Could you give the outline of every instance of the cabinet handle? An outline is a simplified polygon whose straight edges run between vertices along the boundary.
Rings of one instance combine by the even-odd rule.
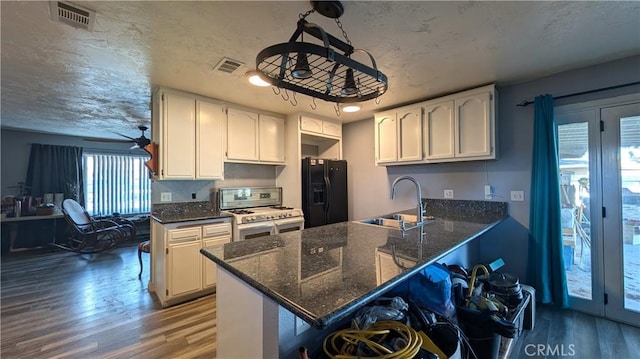
[[[191,242],[199,240],[199,237],[197,236],[193,236],[191,237],[186,237],[174,240],[170,240],[170,243],[173,244],[180,243]]]

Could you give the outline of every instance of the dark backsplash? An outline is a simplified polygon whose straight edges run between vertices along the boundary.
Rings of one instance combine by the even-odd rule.
[[[423,198],[423,205],[425,205],[427,215],[443,218],[462,220],[472,217],[476,220],[484,220],[490,222],[496,219],[502,218],[508,215],[508,202],[464,200],[436,199]]]

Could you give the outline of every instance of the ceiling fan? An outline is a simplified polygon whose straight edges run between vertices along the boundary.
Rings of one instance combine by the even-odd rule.
[[[113,139],[91,138],[85,138],[82,140],[89,141],[99,142],[122,143],[135,143],[130,149],[138,148],[143,149],[152,142],[151,140],[145,136],[145,131],[149,128],[143,125],[137,127],[142,132],[140,137],[136,138],[131,137],[118,133],[117,134],[128,139]]]

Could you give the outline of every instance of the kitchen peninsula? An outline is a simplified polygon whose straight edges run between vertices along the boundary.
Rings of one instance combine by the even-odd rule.
[[[400,230],[355,222],[345,222],[250,240],[203,248],[201,253],[217,264],[217,356],[227,358],[262,357],[266,358],[295,357],[299,345],[306,345],[312,353],[321,350],[321,343],[326,334],[345,324],[358,309],[424,268],[463,247],[496,226],[507,217],[506,204],[497,202],[484,202],[495,208],[472,215],[464,211],[444,212],[428,212],[436,217],[423,227],[407,231],[404,236]],[[412,209],[404,212],[409,213],[416,211]]]

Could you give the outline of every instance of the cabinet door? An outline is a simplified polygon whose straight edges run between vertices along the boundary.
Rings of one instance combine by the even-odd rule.
[[[217,104],[197,100],[196,105],[197,112],[196,131],[196,179],[219,179],[223,178],[223,127],[224,114],[222,106]]]
[[[166,179],[193,179],[195,175],[195,99],[190,97],[174,94],[164,93],[163,98],[164,111],[163,124],[163,133],[164,135],[162,145],[163,172],[161,176]]]
[[[322,130],[323,134],[330,136],[337,137],[341,137],[342,131],[342,124],[328,121],[323,121],[322,124],[323,128]]]
[[[202,256],[199,251],[202,245],[200,231],[200,227],[194,228],[175,230],[169,231],[169,242],[167,258],[168,290],[168,297],[178,296],[198,291],[202,289],[202,271],[201,266],[202,260]]]
[[[398,148],[397,161],[418,161],[422,159],[422,107],[418,107],[402,111],[397,113]]]
[[[375,143],[376,163],[380,163],[397,162],[397,131],[395,113],[392,114],[386,114],[376,115],[375,120]]]
[[[232,160],[257,161],[259,159],[258,152],[258,132],[259,128],[258,119],[258,114],[229,108],[227,116],[227,159]]]
[[[274,117],[265,115],[259,115],[259,161],[278,162],[282,163],[285,162],[285,126],[284,119]]]
[[[207,225],[202,227],[203,239],[203,247],[205,247],[223,244],[231,242],[231,223],[220,223],[222,224]],[[203,285],[205,289],[213,286],[217,283],[217,275],[216,264],[206,257],[202,256],[203,264]]]
[[[303,116],[301,116],[300,121],[300,130],[310,132],[321,134],[323,133],[323,121],[321,120]]]
[[[429,160],[449,159],[454,157],[454,137],[455,125],[454,118],[453,101],[447,101],[443,102],[426,104],[425,109],[424,124],[423,128],[424,132],[423,136],[426,155],[424,159]]]
[[[490,108],[491,100],[491,94],[488,91],[460,98],[455,100],[456,123],[455,154],[456,157],[481,157],[492,155],[491,135],[491,112]]]

